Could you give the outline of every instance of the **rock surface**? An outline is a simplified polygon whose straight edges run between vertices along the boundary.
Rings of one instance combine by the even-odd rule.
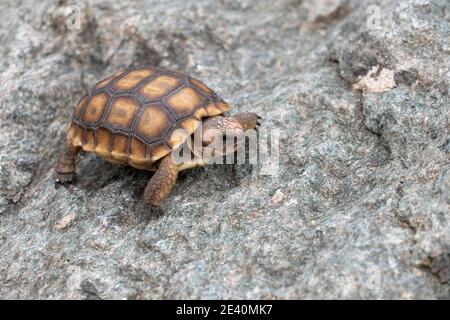
[[[135,2],[95,1],[76,6],[67,1],[6,1],[0,2],[0,124],[0,298],[78,299],[241,298],[291,299],[296,298],[450,298],[450,140],[449,127],[450,5],[448,1],[294,1],[212,1],[184,0]],[[234,111],[251,110],[263,115],[266,127],[281,130],[279,170],[272,175],[260,175],[252,165],[219,165],[184,172],[159,215],[145,207],[140,200],[150,173],[113,165],[86,153],[78,159],[78,183],[67,187],[54,185],[50,172],[61,148],[72,106],[87,88],[119,68],[146,62],[175,69],[202,79],[235,107]]]

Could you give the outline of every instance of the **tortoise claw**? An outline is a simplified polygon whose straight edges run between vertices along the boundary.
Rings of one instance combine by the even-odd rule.
[[[67,184],[75,181],[76,177],[76,174],[74,173],[56,173],[56,171],[53,175],[54,181],[57,183],[63,184]]]

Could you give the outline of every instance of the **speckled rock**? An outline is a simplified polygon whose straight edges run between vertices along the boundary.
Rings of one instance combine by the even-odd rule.
[[[184,0],[136,2],[96,1],[76,5],[68,1],[1,1],[0,5],[0,142],[0,298],[78,299],[245,298],[255,299],[343,298],[450,299],[450,132],[449,89],[450,75],[450,6],[448,1],[291,1],[198,1]],[[140,199],[151,173],[113,165],[87,153],[78,157],[78,183],[66,187],[53,184],[51,170],[61,148],[73,104],[92,84],[119,68],[148,62],[188,73],[204,81],[232,104],[235,111],[253,111],[263,115],[266,127],[280,130],[280,168],[272,175],[262,175],[251,165],[218,165],[183,172],[160,213],[149,210]]]

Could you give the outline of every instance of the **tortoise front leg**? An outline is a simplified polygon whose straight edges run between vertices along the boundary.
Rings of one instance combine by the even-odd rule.
[[[71,182],[75,177],[75,161],[77,155],[81,149],[81,147],[74,146],[71,144],[67,144],[63,152],[59,158],[55,166],[53,176],[56,182],[64,183]]]
[[[165,200],[175,184],[177,179],[178,173],[178,166],[173,162],[171,158],[171,154],[167,154],[161,161],[158,170],[154,174],[150,180],[144,192],[144,200],[146,203],[156,207],[159,207],[161,203]]]

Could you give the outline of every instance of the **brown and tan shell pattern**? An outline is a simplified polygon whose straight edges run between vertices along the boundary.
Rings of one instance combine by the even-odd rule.
[[[94,153],[112,162],[119,163],[126,163],[139,168],[143,168],[163,157],[186,140],[187,136],[174,133],[177,128],[184,128],[190,136],[200,124],[202,118],[221,114],[229,110],[229,105],[218,97],[213,91],[200,81],[180,73],[159,68],[145,66],[119,72],[97,83],[92,89],[89,95],[82,97],[75,107],[67,135],[67,141],[75,146],[81,146],[83,150]]]

